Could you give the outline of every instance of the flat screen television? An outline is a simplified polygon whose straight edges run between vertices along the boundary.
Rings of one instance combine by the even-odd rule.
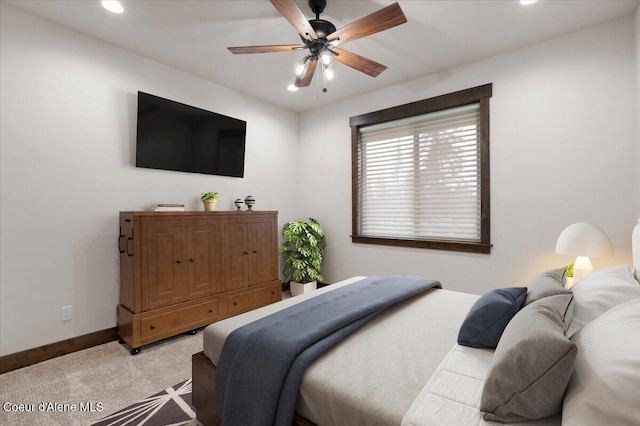
[[[187,172],[237,177],[243,177],[244,169],[246,121],[233,118],[138,91],[137,137],[136,146],[136,167]]]

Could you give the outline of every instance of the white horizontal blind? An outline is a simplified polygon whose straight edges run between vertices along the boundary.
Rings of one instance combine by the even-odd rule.
[[[358,231],[360,236],[407,239],[429,239],[480,242],[480,142],[479,131],[480,107],[477,103],[464,106],[380,124],[360,128],[357,175]]]

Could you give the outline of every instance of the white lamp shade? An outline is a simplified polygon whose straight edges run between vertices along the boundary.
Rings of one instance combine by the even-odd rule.
[[[599,257],[613,256],[613,251],[611,242],[603,230],[596,226],[588,223],[581,222],[570,225],[562,231],[557,240],[556,247],[556,253],[578,256]]]

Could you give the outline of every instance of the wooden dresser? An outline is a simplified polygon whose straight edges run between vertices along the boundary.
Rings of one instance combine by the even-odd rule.
[[[122,342],[130,344],[132,354],[138,353],[141,346],[185,332],[192,331],[207,324],[281,300],[281,283],[278,276],[278,253],[277,212],[263,211],[215,212],[121,212],[119,241],[120,261],[120,303],[118,307],[118,333]]]

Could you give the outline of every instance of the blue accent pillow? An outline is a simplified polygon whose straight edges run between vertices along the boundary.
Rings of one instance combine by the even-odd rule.
[[[510,287],[490,291],[479,298],[470,309],[459,331],[458,344],[478,348],[496,348],[503,332],[508,324],[525,302],[527,294],[527,287]]]

